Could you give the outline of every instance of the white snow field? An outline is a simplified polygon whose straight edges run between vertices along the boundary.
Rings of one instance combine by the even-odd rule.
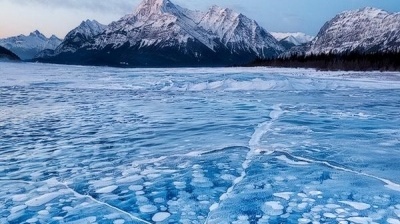
[[[400,73],[321,72],[310,70],[267,68],[190,68],[168,69],[127,69],[18,63],[0,63],[0,223],[237,223],[400,223]]]

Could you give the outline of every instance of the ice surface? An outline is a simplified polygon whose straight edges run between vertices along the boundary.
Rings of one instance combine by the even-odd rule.
[[[398,168],[400,140],[399,118],[400,75],[396,73],[322,72],[307,70],[264,68],[128,69],[50,65],[22,63],[18,64],[0,63],[0,170],[0,223],[178,223],[346,223],[397,223],[400,213],[400,172]]]

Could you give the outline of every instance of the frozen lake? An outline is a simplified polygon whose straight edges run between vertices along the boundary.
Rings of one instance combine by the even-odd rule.
[[[33,64],[0,63],[0,223],[211,223],[215,224],[228,223],[400,223],[400,73],[318,72],[311,70],[260,68],[142,69],[126,69]]]

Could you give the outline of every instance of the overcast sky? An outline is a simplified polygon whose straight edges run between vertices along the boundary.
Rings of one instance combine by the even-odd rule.
[[[139,4],[140,0],[0,0],[0,38],[12,36],[20,34],[28,34],[36,29],[48,36],[55,34],[61,38],[65,36],[68,31],[79,25],[82,20],[91,19],[95,19],[102,23],[107,24],[118,19],[124,15],[132,12],[137,5]],[[392,12],[400,12],[400,0],[170,0],[174,3],[190,9],[206,10],[212,5],[218,5],[231,8],[248,16],[256,21],[269,31],[280,32],[304,32],[308,34],[315,35],[326,21],[330,19],[340,12],[346,10],[350,10],[368,6],[380,8]]]

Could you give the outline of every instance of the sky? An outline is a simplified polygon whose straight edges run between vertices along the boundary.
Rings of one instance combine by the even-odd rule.
[[[0,0],[0,38],[23,34],[27,35],[34,30],[38,30],[48,36],[54,34],[59,37],[62,38],[71,30],[80,24],[82,20],[90,19],[94,19],[104,24],[108,24],[113,21],[117,20],[127,14],[132,13],[141,0]],[[266,29],[271,32],[303,32],[310,35],[316,35],[325,22],[329,20],[339,13],[346,10],[351,10],[369,6],[383,9],[392,12],[400,12],[400,0],[170,0],[174,3],[190,9],[203,10],[207,10],[210,6],[215,5],[231,8],[255,20]]]

